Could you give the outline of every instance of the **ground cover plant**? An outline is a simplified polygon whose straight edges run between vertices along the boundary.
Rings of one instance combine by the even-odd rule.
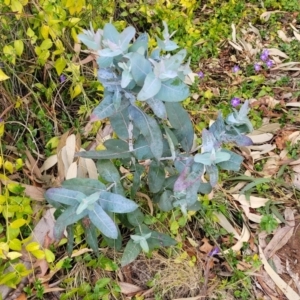
[[[1,143],[0,249],[1,268],[0,287],[2,299],[151,299],[297,299],[299,269],[294,262],[297,257],[298,238],[299,160],[299,8],[296,1],[226,1],[201,3],[197,1],[159,1],[155,2],[103,1],[102,5],[93,1],[46,0],[37,2],[17,1],[1,1],[1,63],[0,67],[1,108],[0,139]]]

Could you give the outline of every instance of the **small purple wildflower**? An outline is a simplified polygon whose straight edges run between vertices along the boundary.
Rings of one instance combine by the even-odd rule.
[[[64,75],[62,75],[59,77],[60,83],[62,83],[66,80],[66,76]]]
[[[220,251],[221,250],[217,247],[215,247],[208,253],[208,257],[211,257],[219,253]]]
[[[202,79],[203,77],[204,79],[204,73],[201,71],[198,72],[198,77]]]
[[[241,101],[240,98],[236,97],[235,97],[231,100],[231,105],[234,107],[238,107],[236,106],[240,105]]]
[[[255,71],[258,72],[261,70],[261,65],[257,63],[255,63],[254,66]]]
[[[273,65],[273,61],[271,60],[267,60],[266,62],[266,66],[269,68],[271,68]]]
[[[240,71],[240,67],[237,65],[235,65],[232,70],[234,74],[235,73],[236,73]]]
[[[260,57],[262,61],[267,61],[269,56],[269,52],[268,49],[264,49],[262,52],[261,56]]]

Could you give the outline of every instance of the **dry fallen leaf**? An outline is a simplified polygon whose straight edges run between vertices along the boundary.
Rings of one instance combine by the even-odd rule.
[[[270,199],[253,196],[250,196],[249,201],[247,200],[245,195],[237,194],[232,194],[233,198],[237,201],[241,203],[243,205],[253,208],[257,208],[265,206],[265,205],[269,200]]]
[[[224,253],[224,254],[229,253],[230,249],[234,251],[238,251],[243,247],[244,243],[247,243],[249,241],[250,237],[250,232],[246,225],[244,224],[243,223],[243,227],[240,239],[238,240],[236,244],[229,249],[225,250]]]
[[[266,258],[260,245],[259,246],[259,252],[260,258],[262,262],[265,269],[265,270],[275,283],[276,285],[283,293],[287,298],[289,300],[300,300],[300,296],[287,284],[283,281],[280,277],[273,269],[269,264]]]
[[[236,239],[240,239],[241,237],[234,228],[223,214],[218,212],[214,212],[214,215],[217,217],[218,221],[217,221],[227,232],[232,234]]]
[[[130,294],[134,294],[138,292],[143,290],[142,288],[136,285],[130,283],[124,282],[119,282],[118,284],[121,290],[121,293],[126,295]]]

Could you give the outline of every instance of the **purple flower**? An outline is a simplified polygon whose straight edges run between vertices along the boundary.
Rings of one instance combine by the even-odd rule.
[[[62,75],[59,77],[60,83],[62,83],[66,80],[66,76],[64,75]]]
[[[219,253],[220,251],[221,250],[217,247],[215,247],[208,253],[208,257],[211,257]]]
[[[261,65],[257,63],[255,63],[254,66],[255,71],[258,72],[261,70]]]
[[[198,77],[202,79],[203,77],[204,79],[204,73],[201,71],[198,72]]]
[[[262,52],[261,56],[260,57],[262,61],[267,61],[268,59],[269,53],[268,49],[264,49]]]
[[[236,73],[240,71],[240,67],[237,65],[235,65],[232,70],[234,74],[235,73]]]
[[[273,65],[273,61],[271,60],[267,60],[266,62],[266,66],[269,68],[271,68]]]
[[[241,101],[240,98],[236,97],[235,97],[231,100],[231,105],[234,107],[238,107],[236,106],[240,105]]]

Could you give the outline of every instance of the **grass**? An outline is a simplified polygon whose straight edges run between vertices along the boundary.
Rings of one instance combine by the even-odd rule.
[[[229,112],[230,101],[233,97],[258,100],[252,105],[251,120],[256,129],[267,123],[280,123],[281,130],[275,133],[271,141],[264,142],[261,146],[272,144],[275,148],[259,155],[258,159],[253,158],[254,150],[242,150],[245,159],[243,172],[239,174],[223,172],[217,188],[210,195],[199,196],[203,209],[184,218],[178,209],[168,213],[160,211],[154,204],[154,212],[151,216],[146,199],[137,199],[146,215],[147,223],[152,229],[171,234],[178,242],[176,247],[155,251],[149,255],[142,254],[126,269],[119,268],[120,252],[109,250],[104,240],[99,235],[99,244],[102,250],[100,258],[96,258],[86,247],[82,226],[77,225],[74,236],[75,248],[72,258],[67,257],[66,240],[48,247],[54,255],[54,259],[48,259],[46,269],[29,276],[24,270],[19,272],[17,277],[0,276],[0,285],[13,288],[12,296],[26,295],[31,299],[47,299],[48,295],[64,299],[127,299],[131,295],[135,300],[150,299],[172,299],[198,296],[208,299],[260,299],[263,293],[257,287],[255,274],[262,268],[256,245],[259,234],[265,230],[271,237],[278,225],[277,218],[282,219],[285,207],[299,208],[299,191],[293,184],[292,167],[284,163],[270,165],[269,157],[275,157],[279,162],[283,150],[287,150],[287,159],[299,159],[299,143],[283,138],[299,130],[299,107],[285,107],[286,103],[297,102],[300,92],[300,83],[296,70],[280,68],[276,70],[265,68],[256,73],[252,65],[260,60],[260,53],[265,48],[277,48],[289,57],[275,57],[277,66],[281,62],[298,62],[293,68],[299,68],[300,55],[299,40],[283,41],[276,32],[281,29],[290,38],[294,37],[292,28],[285,24],[291,23],[299,30],[300,14],[298,1],[206,1],[200,2],[194,1],[144,1],[139,4],[131,1],[103,1],[101,8],[96,1],[89,1],[86,6],[76,6],[76,1],[52,1],[45,0],[38,3],[17,2],[22,12],[18,17],[8,2],[2,3],[0,42],[1,47],[1,70],[10,78],[0,82],[0,114],[5,123],[5,132],[1,135],[0,210],[0,258],[2,275],[9,264],[15,272],[26,259],[6,256],[10,252],[19,252],[42,216],[41,211],[47,211],[49,204],[37,202],[33,193],[30,200],[23,192],[8,184],[7,177],[15,182],[41,188],[56,186],[58,171],[55,165],[40,176],[35,167],[40,168],[44,160],[55,152],[57,147],[46,147],[47,142],[55,136],[60,136],[69,130],[80,135],[82,145],[90,147],[99,129],[105,127],[105,121],[87,130],[88,119],[93,109],[101,98],[103,90],[96,80],[94,66],[90,63],[78,65],[87,55],[79,47],[75,36],[92,21],[97,29],[112,19],[119,30],[132,23],[140,32],[146,30],[158,34],[162,19],[167,21],[171,31],[177,30],[175,38],[181,46],[186,47],[192,60],[192,69],[196,72],[201,71],[205,74],[191,87],[191,97],[183,103],[190,114],[198,136],[197,142],[201,144],[201,132],[217,114],[218,109],[226,116]],[[252,213],[263,218],[257,223],[249,221],[239,202],[232,197],[250,182],[241,178],[245,170],[252,181],[272,177],[270,182],[253,185],[246,195],[270,199],[272,203],[258,208],[250,208]],[[251,236],[238,251],[224,252],[236,243],[233,233],[228,233],[217,216],[221,212],[240,235],[246,222]],[[256,54],[237,50],[227,42],[232,39],[231,23],[235,24],[237,35],[258,50]],[[38,250],[47,249],[47,245],[40,245],[38,249],[27,251],[34,255],[30,268],[35,269],[34,260],[39,258]],[[259,17],[263,12],[276,10],[266,22]],[[13,229],[10,224],[21,219],[27,224]],[[259,32],[262,38],[248,30],[250,21]],[[219,255],[209,256],[210,251],[216,246],[221,250]],[[56,67],[62,56],[66,66],[61,70]],[[242,72],[233,75],[232,68],[238,64]],[[20,285],[21,279],[29,277],[24,289]],[[130,283],[129,292],[121,284],[125,282]],[[41,46],[49,41],[53,43],[50,48]],[[133,286],[139,287],[141,291],[134,292]],[[280,101],[272,106],[272,98]],[[23,44],[22,51],[16,40]],[[130,235],[128,231],[123,233],[126,238]],[[142,192],[148,193],[146,184]]]

